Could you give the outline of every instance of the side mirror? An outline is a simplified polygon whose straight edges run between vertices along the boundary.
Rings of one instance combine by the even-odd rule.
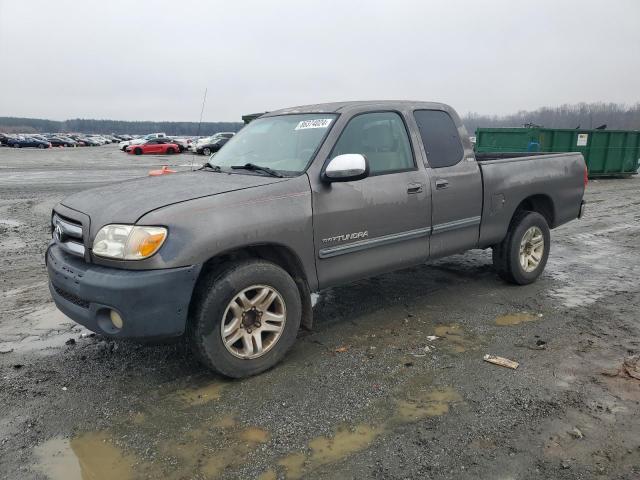
[[[359,180],[365,178],[369,175],[369,165],[366,157],[360,154],[343,154],[335,157],[328,162],[321,175],[322,180],[328,182],[342,182]]]

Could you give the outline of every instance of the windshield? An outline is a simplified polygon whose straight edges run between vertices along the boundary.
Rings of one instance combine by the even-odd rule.
[[[221,150],[209,162],[222,167],[228,167],[250,163],[285,173],[297,174],[303,172],[336,118],[336,114],[297,114],[270,117],[254,120],[229,140]]]

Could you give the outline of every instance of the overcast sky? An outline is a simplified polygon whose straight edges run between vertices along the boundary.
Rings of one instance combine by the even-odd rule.
[[[0,0],[0,115],[63,119],[80,117],[134,120],[169,120],[198,121],[204,89],[209,89],[203,121],[236,120],[243,114],[308,103],[363,99],[410,99],[449,102],[458,112],[503,113],[567,103],[600,101],[630,103],[640,102],[640,0],[489,0],[289,1],[241,0],[221,2],[208,1]]]

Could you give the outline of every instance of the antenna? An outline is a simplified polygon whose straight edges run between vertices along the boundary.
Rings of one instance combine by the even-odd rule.
[[[207,93],[208,88],[205,88],[202,105],[201,110],[201,112],[198,125],[197,134],[198,139],[200,135],[202,119],[206,101]],[[195,150],[192,150],[191,169],[192,172],[193,170],[193,166],[194,158],[196,154]]]

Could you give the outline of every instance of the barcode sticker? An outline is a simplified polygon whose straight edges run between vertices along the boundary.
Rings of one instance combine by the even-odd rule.
[[[333,119],[320,119],[308,120],[300,121],[294,130],[298,130],[314,128],[327,128],[330,124]]]

